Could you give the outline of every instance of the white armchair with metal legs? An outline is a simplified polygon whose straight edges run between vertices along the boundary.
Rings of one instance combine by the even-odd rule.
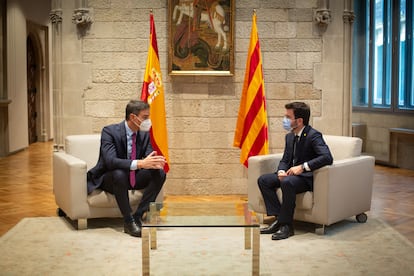
[[[77,222],[77,226],[78,230],[87,228],[87,219],[93,218],[112,217],[122,217],[114,196],[102,190],[97,189],[90,194],[87,193],[86,174],[89,169],[96,165],[99,156],[100,144],[100,134],[93,134],[89,135],[75,135],[67,136],[65,140],[65,151],[53,152],[53,190],[58,208],[58,215],[62,216],[66,216]],[[129,191],[129,198],[132,209],[136,209],[142,197],[142,190],[137,190],[133,191]],[[163,202],[163,190],[161,190],[156,201]]]
[[[330,148],[334,161],[332,165],[326,166],[314,171],[314,190],[303,193],[297,195],[294,219],[299,221],[303,221],[317,224],[316,233],[321,234],[325,233],[325,227],[342,220],[355,216],[358,222],[366,222],[367,218],[365,212],[370,210],[371,203],[375,158],[371,156],[361,155],[362,142],[361,138],[341,136],[323,135],[324,139]],[[262,196],[257,183],[258,177],[263,174],[275,172],[282,157],[282,153],[249,157],[248,163],[248,201],[251,209],[257,213],[262,214],[266,214],[266,210]],[[278,188],[277,192],[279,200],[282,202],[282,191]]]

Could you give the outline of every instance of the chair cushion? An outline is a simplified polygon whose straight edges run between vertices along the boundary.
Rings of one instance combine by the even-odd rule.
[[[313,205],[313,192],[309,191],[302,193],[296,195],[296,209],[301,209],[308,210],[312,209]],[[280,202],[281,203],[283,202],[282,197],[282,191],[279,187],[277,190],[277,195]]]
[[[340,160],[349,158],[359,156],[361,155],[362,145],[362,139],[355,137],[342,136],[326,135],[322,135],[331,152],[333,156],[334,160]]]
[[[66,137],[65,142],[65,151],[69,154],[78,158],[86,162],[88,170],[95,166],[97,162],[99,156],[100,148],[100,140],[101,134],[91,134],[89,135],[71,135]]]
[[[100,189],[95,189],[92,193],[88,195],[87,200],[88,204],[92,207],[107,208],[116,207],[118,206],[114,195]],[[141,201],[142,195],[143,195],[141,190],[130,190],[129,193],[129,197],[130,205],[132,206],[136,206]]]

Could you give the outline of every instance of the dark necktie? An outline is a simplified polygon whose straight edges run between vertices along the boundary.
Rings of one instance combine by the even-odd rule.
[[[133,133],[131,137],[132,141],[132,149],[130,158],[131,160],[135,160],[136,158],[136,133]],[[135,181],[135,170],[131,170],[130,173],[130,183],[132,187],[134,187],[136,182]]]
[[[293,165],[294,167],[297,161],[297,157],[296,152],[297,145],[299,138],[299,136],[297,135],[295,135],[293,146]]]

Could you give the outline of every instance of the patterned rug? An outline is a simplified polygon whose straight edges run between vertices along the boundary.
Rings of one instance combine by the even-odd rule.
[[[122,221],[118,219],[97,219],[88,221],[88,229],[81,231],[74,230],[73,225],[64,218],[54,217],[26,218],[0,238],[0,275],[141,275],[141,239],[131,237],[123,233]],[[319,236],[308,230],[310,225],[296,224],[296,235],[286,240],[272,241],[270,235],[260,235],[260,275],[414,275],[414,245],[379,219],[369,218],[366,224],[360,224],[352,220],[347,220],[328,227],[326,236]],[[175,228],[158,230],[158,249],[150,252],[151,275],[251,275],[251,251],[244,249],[244,230],[235,228]]]

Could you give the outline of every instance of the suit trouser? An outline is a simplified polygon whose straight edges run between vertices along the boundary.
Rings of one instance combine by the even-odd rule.
[[[311,191],[313,188],[313,177],[295,176],[285,176],[281,182],[275,172],[270,174],[264,174],[258,178],[258,185],[263,197],[266,207],[267,215],[272,216],[276,216],[280,224],[292,224],[293,220],[294,212],[296,205],[296,194],[302,193],[306,191]],[[277,188],[281,188],[283,196],[282,197],[282,203],[280,203],[276,193]]]
[[[150,202],[154,202],[157,196],[161,190],[166,178],[165,170],[153,169],[146,169],[136,170],[136,183],[135,187],[130,186],[129,174],[130,170],[124,170],[118,169],[106,173],[103,179],[103,183],[100,187],[101,189],[113,194],[115,197],[120,210],[124,218],[130,218],[132,211],[129,200],[128,190],[139,190],[144,189],[143,195],[140,203],[134,215],[140,219],[144,212],[148,211]]]

